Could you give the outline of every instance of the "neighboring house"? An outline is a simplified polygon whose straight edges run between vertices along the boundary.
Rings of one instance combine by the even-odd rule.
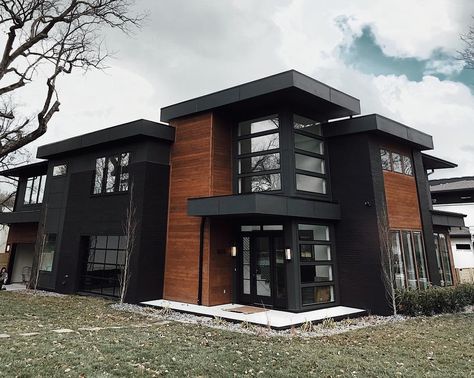
[[[160,119],[170,125],[141,120],[39,147],[37,157],[46,161],[6,171],[2,175],[20,177],[15,212],[1,215],[0,222],[10,225],[9,244],[14,254],[36,244],[42,250],[39,283],[42,288],[67,293],[82,292],[117,297],[126,241],[123,225],[133,183],[133,201],[136,205],[138,224],[127,301],[134,302],[160,298],[209,306],[227,303],[257,304],[296,312],[339,305],[368,309],[373,313],[387,313],[389,309],[381,272],[381,223],[387,224],[396,260],[396,284],[402,288],[422,288],[428,285],[453,285],[455,281],[449,238],[449,226],[464,226],[462,214],[433,211],[426,170],[456,166],[421,152],[434,148],[431,136],[379,115],[352,117],[360,113],[359,100],[295,71],[289,71],[276,75],[163,108]],[[15,271],[16,256],[8,268]]]
[[[474,176],[468,176],[466,177],[458,177],[442,179],[430,180],[430,187],[431,193],[435,206],[452,205],[461,206],[474,205]],[[452,251],[453,250],[454,263],[460,282],[470,282],[474,283],[474,251],[471,231],[466,227],[451,227],[450,231]]]

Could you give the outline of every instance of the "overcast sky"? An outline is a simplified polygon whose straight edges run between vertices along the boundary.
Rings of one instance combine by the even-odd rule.
[[[455,57],[462,44],[459,37],[473,22],[474,0],[267,0],[136,0],[136,12],[149,11],[149,17],[143,28],[131,38],[112,31],[107,33],[107,46],[115,52],[115,59],[108,61],[110,68],[104,72],[91,72],[62,78],[60,86],[61,110],[52,120],[48,133],[36,142],[35,146],[140,118],[159,121],[159,110],[163,106],[289,69],[295,69],[360,99],[363,113],[378,113],[428,133],[434,137],[435,150],[431,153],[459,164],[458,168],[438,172],[433,177],[474,175],[474,70],[466,70]]]

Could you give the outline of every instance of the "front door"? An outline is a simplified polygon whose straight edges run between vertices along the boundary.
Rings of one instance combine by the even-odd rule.
[[[240,274],[241,290],[241,302],[248,304],[275,307],[284,307],[286,302],[285,263],[284,258],[283,236],[281,232],[254,232],[247,234],[242,234]]]

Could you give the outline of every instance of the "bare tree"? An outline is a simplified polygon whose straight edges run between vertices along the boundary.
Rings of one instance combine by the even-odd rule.
[[[105,27],[116,28],[126,33],[139,26],[144,16],[129,14],[134,0],[0,0],[0,30],[5,33],[3,51],[0,56],[0,159],[33,141],[45,133],[49,122],[55,113],[59,111],[60,104],[57,88],[57,80],[62,75],[69,74],[76,69],[88,70],[92,68],[99,69],[105,68],[104,61],[109,55],[103,43],[102,32]],[[32,115],[24,114],[15,96],[32,83],[44,80],[46,86],[39,110]]]
[[[395,279],[396,267],[397,263],[393,248],[392,237],[388,221],[388,217],[384,208],[379,215],[377,222],[378,222],[378,227],[380,242],[380,250],[381,276],[385,289],[386,297],[393,312],[393,315],[397,315],[397,295]]]
[[[466,64],[466,68],[474,69],[474,26],[470,26],[468,32],[462,35],[461,34],[461,39],[464,43],[464,49],[459,52],[460,57]]]
[[[124,303],[125,298],[127,294],[131,273],[131,259],[133,255],[136,237],[136,231],[138,223],[136,211],[136,207],[134,201],[134,184],[132,180],[130,185],[129,196],[129,201],[125,216],[123,227],[124,234],[126,238],[126,243],[124,261],[124,265],[120,276],[120,304]]]

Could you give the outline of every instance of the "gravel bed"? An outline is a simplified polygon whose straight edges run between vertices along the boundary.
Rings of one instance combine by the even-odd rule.
[[[394,316],[367,316],[337,321],[330,319],[317,324],[308,323],[285,330],[275,330],[260,326],[247,323],[226,321],[220,318],[214,318],[175,311],[168,309],[161,309],[128,304],[119,304],[118,303],[110,305],[114,309],[134,313],[146,316],[152,319],[168,320],[208,327],[216,329],[255,335],[264,336],[297,337],[317,337],[330,336],[358,329],[396,322],[404,321],[409,318],[400,315]]]

